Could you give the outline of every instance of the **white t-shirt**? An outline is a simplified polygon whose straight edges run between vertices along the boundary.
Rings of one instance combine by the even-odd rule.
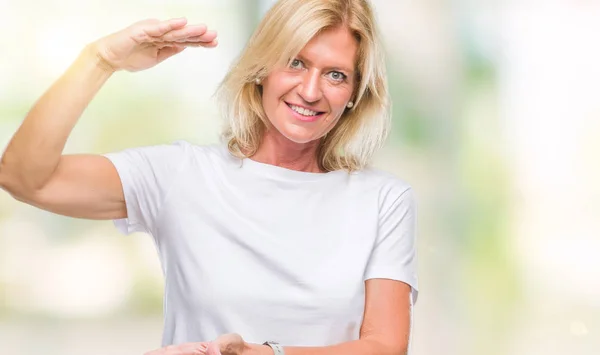
[[[256,343],[272,340],[287,346],[323,346],[358,339],[364,310],[364,281],[373,278],[384,278],[402,281],[412,286],[413,304],[417,294],[415,239],[415,203],[412,190],[406,183],[386,173],[371,169],[349,174],[342,170],[323,174],[296,171],[231,156],[224,145],[199,146],[179,140],[173,144],[135,148],[105,155],[113,162],[121,178],[129,218],[115,221],[115,225],[125,234],[138,231],[151,234],[156,244],[165,278],[163,345],[197,341],[209,341],[224,333],[238,332],[246,341]]]

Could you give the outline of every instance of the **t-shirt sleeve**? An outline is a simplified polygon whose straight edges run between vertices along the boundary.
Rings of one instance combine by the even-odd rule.
[[[376,278],[390,279],[404,282],[411,286],[412,303],[415,303],[418,295],[417,260],[415,243],[416,215],[416,205],[413,190],[408,187],[401,190],[397,188],[390,189],[383,198],[382,208],[380,213],[377,238],[365,272],[365,280]]]
[[[114,220],[114,224],[120,232],[126,235],[135,232],[142,232],[154,235],[154,224],[164,201],[168,194],[185,162],[185,153],[188,143],[181,141],[170,144],[132,148],[117,152],[104,154],[114,165],[119,175],[121,181],[126,204],[127,218]]]

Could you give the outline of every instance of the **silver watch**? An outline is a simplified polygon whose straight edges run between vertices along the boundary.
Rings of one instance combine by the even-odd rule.
[[[274,355],[285,355],[284,350],[282,346],[279,343],[271,341],[267,341],[262,344],[262,345],[266,345],[272,348],[274,352]]]

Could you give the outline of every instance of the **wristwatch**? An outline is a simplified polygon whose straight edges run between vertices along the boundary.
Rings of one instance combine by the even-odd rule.
[[[274,355],[285,355],[284,350],[282,346],[279,343],[271,341],[267,341],[262,344],[262,345],[266,345],[272,348],[274,352]]]

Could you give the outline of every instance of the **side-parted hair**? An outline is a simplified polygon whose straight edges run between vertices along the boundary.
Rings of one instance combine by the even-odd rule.
[[[321,141],[318,151],[318,162],[324,171],[346,170],[350,172],[366,167],[374,153],[384,142],[390,128],[390,103],[387,85],[384,51],[379,36],[372,7],[367,0],[279,0],[266,14],[237,60],[232,66],[216,93],[226,120],[222,138],[227,141],[230,153],[240,158],[250,157],[256,153],[269,122],[262,106],[261,89],[254,80],[264,78],[276,67],[288,65],[313,37],[323,31],[341,26],[347,27],[358,41],[355,87],[352,99],[354,106],[346,110],[336,125]]]

